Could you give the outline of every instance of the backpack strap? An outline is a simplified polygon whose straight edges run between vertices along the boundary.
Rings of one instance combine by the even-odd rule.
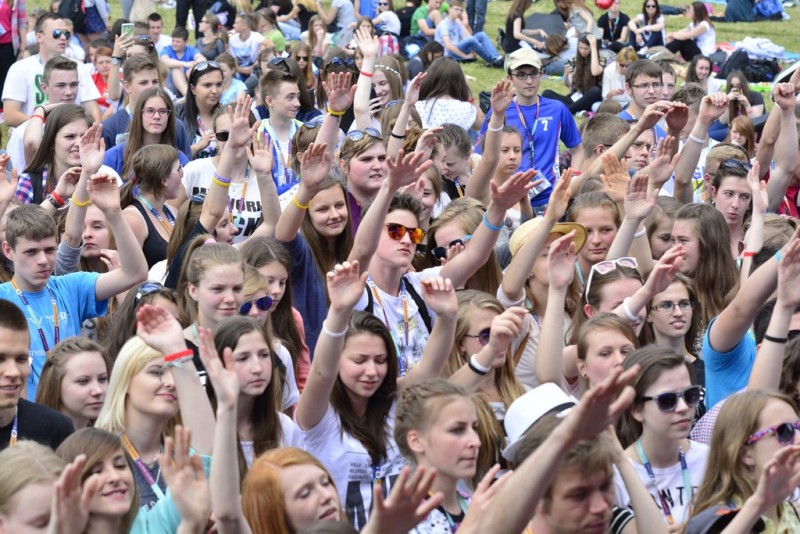
[[[43,173],[39,171],[29,172],[28,174],[31,185],[33,195],[31,203],[37,205],[41,204],[44,200],[45,195],[44,194],[43,180],[44,178]]]
[[[515,352],[513,356],[513,362],[515,367],[517,366],[520,360],[528,341],[530,335],[529,331],[522,340],[520,344]]]
[[[409,295],[415,303],[417,305],[419,313],[427,329],[428,333],[432,332],[432,320],[426,304],[422,298],[417,292],[413,286],[404,275],[401,280],[405,288]]]

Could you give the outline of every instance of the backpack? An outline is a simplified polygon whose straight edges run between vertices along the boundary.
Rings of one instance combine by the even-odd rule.
[[[748,80],[755,83],[764,82],[771,82],[780,71],[780,67],[776,60],[772,59],[753,59],[748,62],[743,71]]]
[[[753,9],[756,19],[780,19],[783,12],[783,7],[780,0],[761,0],[756,2]]]
[[[746,51],[742,50],[735,50],[722,65],[718,78],[722,79],[726,79],[730,73],[737,70],[744,71],[750,60]],[[752,79],[748,78],[748,81],[753,81]]]
[[[83,0],[63,0],[59,6],[58,13],[63,17],[72,21],[73,25],[74,33],[84,33],[86,24],[86,14]]]
[[[402,283],[409,295],[417,306],[420,315],[429,334],[432,330],[432,321],[427,306],[420,295],[416,291],[412,284],[411,284],[404,275],[402,278]],[[374,315],[374,296],[372,291],[367,287],[368,301],[364,311]]]

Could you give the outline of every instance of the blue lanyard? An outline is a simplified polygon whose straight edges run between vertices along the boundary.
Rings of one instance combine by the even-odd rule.
[[[262,133],[268,135],[273,141],[273,147],[275,152],[278,157],[276,159],[278,175],[283,174],[284,180],[283,184],[278,185],[292,184],[295,180],[294,173],[291,168],[292,139],[299,128],[295,120],[291,120],[289,124],[289,139],[287,147],[287,153],[284,157],[277,134],[276,133],[269,122],[269,119],[265,119],[262,123]]]
[[[368,276],[367,281],[369,288],[372,292],[375,300],[381,307],[385,324],[395,345],[397,352],[399,368],[399,376],[404,376],[408,370],[408,363],[405,355],[401,348],[401,346],[396,337],[394,329],[387,315],[385,306],[382,301],[377,287],[371,277],[372,276]],[[402,300],[404,320],[405,346],[409,346],[409,330],[410,326],[407,303],[408,295],[404,284],[401,280],[400,292],[400,296]]]
[[[636,442],[636,450],[640,460],[645,468],[657,494],[662,508],[662,511],[666,517],[669,525],[674,525],[675,521],[672,515],[671,510],[662,493],[657,486],[654,472],[650,463],[642,446],[640,437]],[[685,490],[688,496],[688,501],[691,501],[693,491],[686,461],[685,456],[681,448],[679,448],[679,459],[681,466],[684,485]]]
[[[535,169],[535,163],[534,156],[535,152],[534,145],[534,137],[538,124],[539,114],[541,107],[541,97],[537,97],[538,103],[533,105],[536,106],[536,113],[532,127],[530,129],[527,124],[523,113],[515,97],[514,101],[519,117],[527,136],[529,145],[530,155],[530,168]]]

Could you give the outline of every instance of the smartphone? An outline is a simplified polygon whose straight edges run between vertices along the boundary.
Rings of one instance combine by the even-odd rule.
[[[128,36],[133,37],[134,33],[134,23],[124,23],[121,27],[121,36]]]
[[[378,97],[377,96],[377,95],[374,87],[372,87],[370,93],[370,101]]]

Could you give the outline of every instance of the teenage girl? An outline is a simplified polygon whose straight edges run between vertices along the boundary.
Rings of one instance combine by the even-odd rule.
[[[643,48],[648,48],[658,46],[664,46],[666,43],[666,32],[665,34],[666,22],[665,17],[661,14],[660,7],[658,0],[644,0],[642,6],[642,12],[634,17],[629,23],[628,27],[631,32],[629,36],[631,46],[637,51]]]
[[[658,260],[668,249],[672,247],[672,231],[675,215],[682,205],[676,198],[660,195],[657,200],[652,212],[645,221],[646,233],[649,243],[653,259]]]
[[[371,35],[368,30],[360,28],[356,32],[354,40],[364,57],[360,70],[354,102],[355,122],[356,128],[363,129],[369,127],[380,128],[380,114],[386,104],[393,100],[403,99],[403,87],[404,83],[401,75],[399,63],[390,56],[382,56],[378,59],[381,46],[378,36]],[[376,97],[370,100],[370,94],[373,89]]]
[[[186,95],[185,103],[176,107],[176,119],[182,120],[186,128],[191,145],[191,159],[215,156],[217,152],[213,129],[211,127],[213,114],[220,105],[220,100],[222,93],[223,74],[218,63],[211,61],[201,61],[192,68],[188,77],[188,83],[189,89]]]
[[[724,160],[720,165],[711,182],[711,202],[724,217],[729,231],[731,242],[731,255],[737,259],[743,250],[744,234],[744,223],[753,210],[757,210],[762,219],[767,207],[766,188],[755,187],[759,194],[753,195],[752,181],[758,186],[758,165],[754,168],[748,163],[743,163],[733,160]]]
[[[617,433],[628,460],[632,463],[641,481],[648,489],[661,510],[665,521],[671,526],[684,524],[688,518],[692,499],[705,474],[709,451],[707,445],[687,440],[695,415],[695,410],[701,399],[701,387],[692,383],[688,364],[683,356],[666,347],[650,346],[636,350],[627,357],[622,365],[626,370],[638,364],[641,369],[632,385],[637,393],[634,402],[623,414],[617,425]],[[621,478],[616,478],[617,503],[624,506],[630,501]]]
[[[613,242],[622,221],[617,204],[605,193],[601,191],[579,194],[571,205],[567,214],[567,221],[577,223],[584,227],[587,232],[587,240],[578,257],[576,268],[581,285],[585,286],[587,278],[593,265],[606,259],[610,247]]]

